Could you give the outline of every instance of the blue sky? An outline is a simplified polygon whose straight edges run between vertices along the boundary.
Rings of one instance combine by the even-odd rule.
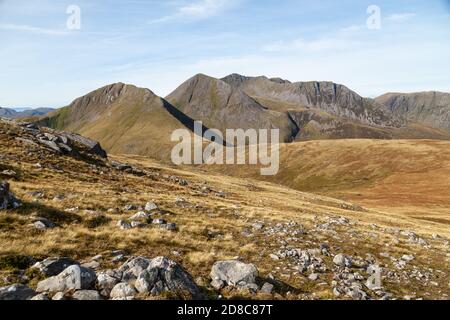
[[[149,88],[158,95],[165,96],[187,79],[197,73],[204,73],[218,78],[234,72],[253,76],[262,75],[285,78],[294,81],[327,80],[344,84],[364,96],[375,96],[390,91],[408,92],[429,90],[450,91],[450,4],[448,0],[433,1],[373,0],[367,1],[234,0],[151,0],[147,1],[91,0],[0,0],[0,106],[58,107],[66,105],[76,98],[104,85],[119,81]],[[69,16],[66,12],[68,5],[77,5],[81,11],[81,30],[68,30],[66,23]],[[368,5],[377,5],[381,10],[381,29],[372,30],[366,26]]]

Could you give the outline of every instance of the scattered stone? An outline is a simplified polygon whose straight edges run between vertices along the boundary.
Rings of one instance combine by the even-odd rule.
[[[118,227],[123,230],[127,230],[132,228],[132,225],[128,222],[124,220],[119,220],[117,224]]]
[[[314,273],[310,274],[308,278],[309,278],[309,280],[313,281],[317,281],[319,279],[319,275],[317,273]]]
[[[167,223],[165,226],[166,229],[170,231],[176,231],[177,229],[177,225],[174,223]]]
[[[148,221],[148,218],[149,220],[151,216],[147,213],[142,211],[140,212],[139,212],[130,217],[129,220],[134,221]]]
[[[343,254],[337,254],[333,259],[333,263],[338,266],[343,267],[351,267],[352,265],[352,261],[351,257],[347,256]]]
[[[158,206],[153,202],[147,202],[147,204],[145,206],[145,211],[151,212],[150,211],[158,210]]]
[[[143,228],[147,227],[147,224],[143,222],[137,221],[132,221],[131,223],[131,227],[134,228]]]
[[[63,292],[57,292],[52,298],[52,300],[56,300],[54,301],[61,300],[68,300],[68,299]]]
[[[163,225],[167,224],[167,221],[163,219],[156,219],[152,221],[152,224],[159,225]]]

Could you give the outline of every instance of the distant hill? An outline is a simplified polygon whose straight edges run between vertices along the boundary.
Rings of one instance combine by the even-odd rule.
[[[450,132],[450,93],[438,92],[432,91],[430,92],[404,93],[387,93],[375,99],[378,103],[381,103],[391,110],[392,113],[408,122],[414,122],[440,129]]]
[[[0,117],[8,118],[12,119],[19,118],[32,117],[45,115],[50,112],[55,110],[51,108],[43,108],[29,109],[25,109],[22,111],[17,111],[13,109],[9,108],[4,108],[0,107]]]

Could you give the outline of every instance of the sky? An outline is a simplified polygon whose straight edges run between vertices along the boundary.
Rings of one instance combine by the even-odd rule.
[[[197,72],[220,78],[232,73],[254,76],[280,77],[292,81],[332,81],[345,85],[363,96],[374,97],[387,92],[408,92],[436,90],[450,92],[450,0],[386,0],[333,0],[313,1],[291,0],[96,0],[0,0],[0,107],[59,107],[67,105],[76,98],[102,86],[116,82],[128,83],[147,88],[164,97]]]

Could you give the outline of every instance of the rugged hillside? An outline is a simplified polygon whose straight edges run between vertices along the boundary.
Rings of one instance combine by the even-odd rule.
[[[178,170],[140,156],[78,157],[71,153],[59,152],[36,140],[48,131],[34,128],[0,120],[0,179],[10,183],[0,182],[0,299],[68,300],[198,298],[219,299],[356,299],[448,299],[448,261],[449,229],[446,220],[419,220],[387,210],[380,211],[324,196],[301,192],[282,186],[250,179],[230,177],[202,172]],[[381,266],[377,274],[380,283],[369,281],[376,266]],[[65,136],[60,132],[50,132],[59,137]],[[5,198],[7,203],[6,210],[1,205]],[[425,180],[431,187],[435,181]],[[32,144],[23,139],[33,139]]]
[[[354,120],[365,124],[381,126],[401,126],[403,123],[391,115],[388,109],[379,105],[371,99],[364,98],[342,85],[330,82],[302,82],[292,83],[286,80],[278,79],[269,79],[266,77],[245,77],[236,74],[223,78],[222,80],[236,87],[240,88],[249,95],[256,98],[262,98],[295,105],[296,109],[307,108],[312,108],[324,111],[336,116]],[[291,109],[292,106],[286,105],[285,108]]]
[[[407,94],[403,93],[388,93],[377,98],[376,101],[388,107],[395,115],[404,119],[409,122],[414,122],[440,129],[450,132],[450,93],[436,92],[420,92],[416,93],[411,93]]]
[[[8,118],[12,119],[17,118],[36,117],[40,116],[45,115],[54,110],[55,109],[49,108],[45,108],[27,109],[19,112],[12,109],[0,107],[0,117]]]
[[[263,129],[280,128],[280,139],[285,142],[292,141],[298,132],[298,128],[291,120],[286,112],[281,112],[269,110],[239,89],[232,86],[223,81],[200,74],[188,80],[165,98],[184,113],[194,119],[203,121],[206,127],[220,129],[223,133],[227,129],[236,129],[240,128],[245,129]]]
[[[123,153],[147,155],[160,159],[168,159],[174,143],[170,141],[172,132],[177,129],[194,126],[192,120],[181,113],[163,99],[157,96],[149,90],[121,83],[116,83],[99,89],[77,99],[68,106],[56,111],[40,121],[40,123],[54,128],[78,133],[101,142],[102,146],[109,152],[119,154]]]
[[[237,74],[233,74],[221,79],[231,85],[242,90],[263,105],[271,110],[285,111],[289,112],[291,118],[300,130],[295,140],[334,139],[362,138],[385,139],[409,138],[414,139],[450,139],[450,134],[439,127],[434,127],[426,123],[407,122],[403,116],[390,110],[391,109],[372,99],[363,98],[356,93],[344,86],[330,82],[302,82],[294,83],[279,78],[255,77],[246,77]]]

